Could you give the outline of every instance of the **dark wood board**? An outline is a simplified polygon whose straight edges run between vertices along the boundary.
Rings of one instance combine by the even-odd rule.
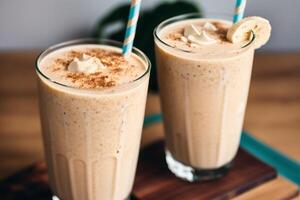
[[[133,199],[146,200],[178,200],[223,199],[228,199],[253,188],[276,177],[276,171],[272,168],[240,149],[231,171],[223,178],[213,181],[208,181],[200,183],[188,183],[173,176],[168,170],[164,161],[163,142],[159,142],[148,147],[141,152],[139,160],[133,192]],[[43,163],[37,163],[0,182],[0,200],[51,200],[51,192],[49,188],[46,165]]]
[[[177,178],[168,171],[165,161],[163,151],[164,149],[162,141],[158,143],[154,144],[146,149],[141,153],[133,192],[138,199],[147,200],[177,200],[228,199],[238,195],[276,177],[276,171],[272,168],[241,149],[239,151],[234,163],[233,167],[226,176],[220,179],[212,181],[207,181],[200,183],[188,183]]]

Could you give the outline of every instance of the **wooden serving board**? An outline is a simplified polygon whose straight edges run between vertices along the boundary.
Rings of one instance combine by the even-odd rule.
[[[150,146],[141,152],[133,192],[138,199],[147,200],[197,200],[206,199],[228,199],[236,196],[276,177],[276,171],[272,168],[241,149],[239,151],[232,168],[227,175],[220,179],[212,181],[208,181],[200,183],[189,183],[176,178],[167,168],[164,157],[164,148],[163,141]]]
[[[164,159],[163,142],[158,142],[148,147],[141,152],[139,160],[135,182],[133,190],[133,199],[144,200],[175,200],[228,199],[236,196],[276,177],[276,171],[272,168],[240,149],[231,171],[224,177],[218,180],[199,183],[188,183],[177,178],[172,174],[168,170]],[[43,163],[37,163],[24,170],[0,182],[0,200],[51,200],[51,192],[49,188],[46,165]]]

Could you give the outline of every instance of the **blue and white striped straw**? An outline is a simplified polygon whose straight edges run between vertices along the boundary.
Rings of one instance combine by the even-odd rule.
[[[123,44],[122,52],[124,56],[126,56],[130,54],[132,50],[133,43],[136,31],[137,22],[138,20],[141,3],[141,0],[131,0],[131,5],[128,20],[125,36],[125,38]]]
[[[248,0],[236,0],[235,13],[234,11],[233,23],[235,23],[242,19],[244,15],[245,5],[246,7],[246,1]]]

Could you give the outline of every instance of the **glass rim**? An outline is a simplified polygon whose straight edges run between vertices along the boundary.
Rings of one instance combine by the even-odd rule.
[[[232,16],[232,14],[224,12],[212,12],[202,13],[194,12],[192,13],[183,14],[176,16],[172,17],[163,21],[156,26],[153,32],[154,38],[164,45],[173,49],[180,52],[186,53],[190,53],[191,52],[183,49],[181,49],[177,48],[164,41],[159,35],[159,32],[164,28],[169,25],[174,23],[177,22],[185,20],[201,18],[204,19],[207,17],[203,16],[202,15],[202,14],[215,15],[219,16],[228,17]],[[243,49],[251,45],[255,40],[256,36],[254,32],[252,30],[251,32],[253,36],[249,42],[239,48]],[[218,19],[213,17],[210,19]]]
[[[91,88],[81,88],[74,86],[67,85],[54,80],[49,77],[42,72],[39,65],[42,59],[44,58],[51,53],[57,50],[61,49],[65,47],[69,47],[75,45],[95,44],[106,45],[110,45],[110,46],[122,49],[122,47],[123,43],[118,41],[108,39],[86,38],[79,38],[81,39],[76,39],[63,42],[53,45],[47,48],[40,53],[35,60],[35,70],[37,74],[41,76],[48,81],[56,85],[62,86],[64,88],[75,89],[73,90],[88,91],[99,92],[103,91],[116,90],[130,85],[133,84],[147,76],[150,72],[151,67],[151,63],[149,59],[142,51],[135,47],[132,48],[132,53],[133,53],[141,59],[146,64],[147,68],[143,74],[142,74],[137,78],[129,82],[115,86],[109,87],[99,88],[95,89]]]

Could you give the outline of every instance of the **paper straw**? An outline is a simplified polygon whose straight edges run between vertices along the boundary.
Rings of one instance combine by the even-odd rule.
[[[138,21],[139,13],[141,2],[141,0],[131,0],[131,5],[128,20],[125,36],[125,38],[123,44],[122,52],[124,56],[126,56],[130,54],[132,50],[133,43],[136,31],[137,21]]]
[[[233,19],[233,23],[235,23],[242,19],[243,17],[246,4],[246,1],[248,0],[236,0],[235,12],[234,15]]]

